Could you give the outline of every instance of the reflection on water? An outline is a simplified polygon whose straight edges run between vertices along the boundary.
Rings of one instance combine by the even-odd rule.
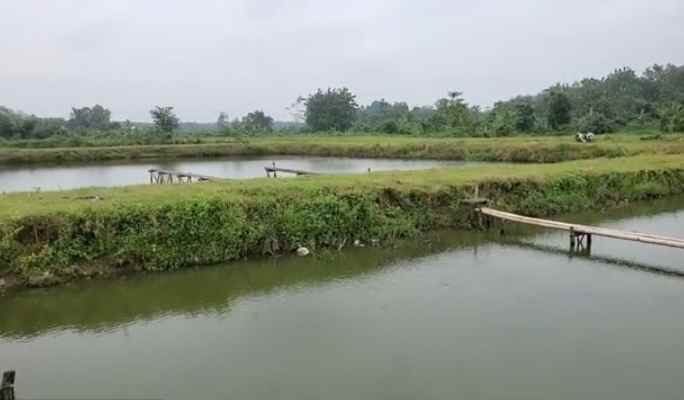
[[[261,259],[213,267],[110,281],[82,282],[68,287],[20,292],[0,298],[0,368],[18,369],[18,395],[23,398],[201,398],[300,399],[401,398],[574,399],[578,398],[673,399],[681,397],[680,371],[684,354],[684,320],[678,317],[684,306],[683,251],[595,237],[591,256],[572,256],[567,252],[568,240],[564,233],[510,226],[504,238],[492,233],[448,232],[391,248],[363,248],[327,253],[308,258],[286,257]],[[606,213],[569,216],[561,219],[684,237],[684,197]]]
[[[93,186],[103,187],[142,184],[149,182],[147,170],[152,168],[185,172],[211,176],[238,179],[265,177],[264,166],[271,166],[274,161],[278,167],[325,173],[360,173],[367,172],[369,168],[373,171],[404,170],[417,170],[448,166],[482,165],[478,163],[453,161],[337,158],[322,157],[272,156],[268,157],[232,157],[228,159],[161,161],[138,163],[116,164],[111,163],[91,164],[82,164],[67,166],[0,166],[0,192],[30,191],[37,190],[59,190]]]

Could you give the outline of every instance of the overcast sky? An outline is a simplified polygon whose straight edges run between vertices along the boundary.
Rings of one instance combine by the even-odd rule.
[[[639,72],[653,63],[684,64],[684,0],[584,0],[564,1],[542,0],[443,1],[423,0],[348,0],[336,2],[319,0],[174,1],[170,0],[105,1],[85,0],[1,0],[0,5],[0,105],[43,116],[68,116],[71,107],[99,103],[111,109],[114,119],[149,120],[148,110],[154,105],[173,105],[183,121],[215,121],[219,111],[227,111],[231,119],[258,108],[279,119],[291,119],[286,107],[298,97],[319,88],[348,86],[363,104],[379,98],[417,105],[431,104],[450,90],[462,90],[468,102],[485,106],[517,94],[534,93],[558,81],[571,82],[582,77],[601,76],[620,66],[631,66]]]

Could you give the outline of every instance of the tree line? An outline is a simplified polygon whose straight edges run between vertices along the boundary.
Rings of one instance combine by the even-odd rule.
[[[307,125],[317,130],[349,130],[361,132],[382,132],[392,134],[422,134],[438,132],[455,135],[483,135],[502,136],[520,133],[587,132],[602,133],[646,129],[659,129],[665,132],[684,132],[684,66],[666,65],[653,65],[640,75],[630,68],[620,68],[600,79],[589,78],[570,84],[555,84],[535,95],[517,96],[511,99],[497,102],[490,109],[468,104],[463,98],[461,92],[451,91],[443,98],[437,100],[434,105],[410,108],[406,102],[389,103],[383,99],[374,101],[368,106],[357,106],[346,90],[336,90],[320,91],[304,100]],[[346,98],[347,110],[337,116],[347,115],[345,123],[320,117],[320,112],[310,105],[320,105],[320,96],[335,97],[340,101]],[[349,109],[354,109],[353,117],[349,117]],[[337,105],[329,110],[339,109]]]
[[[72,108],[69,119],[36,117],[0,106],[0,138],[40,139],[72,133],[90,134],[94,132],[115,134],[123,132],[141,132],[145,134],[168,135],[177,130],[228,135],[250,135],[277,132],[353,132],[420,135],[427,134],[501,136],[521,134],[581,131],[600,134],[616,131],[660,128],[663,132],[684,132],[684,66],[669,65],[648,67],[641,75],[629,68],[618,69],[602,78],[588,78],[569,84],[555,84],[535,95],[521,95],[508,100],[496,102],[493,107],[484,109],[466,102],[461,92],[454,90],[431,105],[410,107],[406,102],[389,102],[383,99],[376,100],[367,105],[359,105],[354,94],[347,88],[319,89],[305,97],[300,97],[288,108],[297,119],[302,119],[304,123],[276,121],[262,110],[257,110],[230,121],[227,112],[220,113],[215,123],[182,123],[171,106],[155,106],[150,112],[152,123],[115,122],[111,120],[111,111],[102,106]]]

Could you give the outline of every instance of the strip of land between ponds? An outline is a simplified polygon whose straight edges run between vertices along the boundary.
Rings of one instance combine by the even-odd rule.
[[[576,143],[572,136],[532,136],[481,138],[447,138],[379,136],[320,136],[256,137],[242,141],[190,144],[112,146],[108,147],[73,147],[28,149],[7,147],[0,147],[0,164],[63,163],[120,160],[139,160],[193,158],[197,159],[234,156],[287,155],[382,158],[429,159],[464,161],[492,161],[545,163],[604,157],[618,157],[642,154],[684,154],[684,138],[680,135],[665,135],[658,141],[643,141],[635,135],[608,135],[596,139],[595,143]]]
[[[312,176],[286,180],[266,179],[184,185],[157,185],[102,189],[96,188],[57,192],[7,194],[0,196],[0,271],[16,280],[17,285],[44,286],[100,274],[114,274],[135,271],[165,271],[196,265],[216,264],[255,255],[289,253],[301,245],[315,251],[325,248],[336,249],[351,245],[355,240],[387,244],[437,229],[472,228],[472,211],[460,201],[473,195],[476,186],[480,197],[489,198],[492,207],[529,216],[547,216],[584,210],[617,207],[633,202],[684,193],[684,155],[643,155],[636,157],[574,161],[551,164],[489,165],[465,170],[447,168],[422,171],[386,172],[355,176]]]

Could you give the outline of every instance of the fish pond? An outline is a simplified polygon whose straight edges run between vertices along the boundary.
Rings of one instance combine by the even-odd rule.
[[[0,369],[16,369],[18,398],[124,398],[345,399],[444,399],[467,398],[498,399],[681,399],[684,358],[684,251],[595,237],[591,254],[570,252],[567,234],[508,225],[503,232],[445,232],[389,247],[369,247],[321,253],[309,257],[281,256],[169,273],[134,276],[112,280],[85,281],[58,288],[12,292],[0,297]],[[684,237],[684,197],[678,197],[610,212],[567,216],[558,219]]]
[[[266,177],[265,166],[272,166],[274,162],[277,167],[302,170],[326,174],[344,174],[367,173],[371,171],[416,170],[444,167],[470,167],[484,164],[475,162],[424,160],[378,159],[288,156],[250,157],[241,156],[221,159],[160,161],[119,163],[98,163],[63,165],[0,165],[0,192],[34,191],[43,190],[62,190],[86,187],[106,187],[132,185],[149,183],[148,169],[157,169],[190,173],[220,178],[239,179]]]

